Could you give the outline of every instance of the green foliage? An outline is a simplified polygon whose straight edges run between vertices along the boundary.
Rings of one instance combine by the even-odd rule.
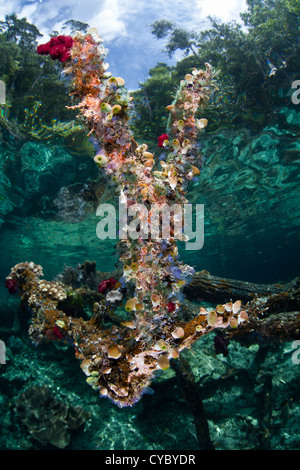
[[[0,79],[6,83],[6,100],[8,108],[7,117],[16,121],[26,129],[31,124],[32,126],[51,125],[53,120],[68,121],[75,117],[75,112],[65,109],[69,102],[67,92],[66,79],[61,77],[62,66],[52,61],[49,57],[39,56],[36,52],[37,40],[41,35],[36,27],[27,22],[26,18],[18,19],[15,14],[5,17],[5,21],[0,22],[0,57]]]
[[[299,42],[300,36],[300,5],[298,0],[290,0],[264,1],[257,4],[251,0],[249,3],[249,11],[241,15],[245,24],[249,29],[249,35],[253,40],[253,44],[258,55],[263,57],[274,55],[275,59],[277,54],[289,54]]]
[[[190,32],[181,28],[176,27],[173,23],[167,20],[162,19],[154,22],[151,26],[151,31],[154,36],[158,39],[168,37],[168,41],[166,45],[166,51],[170,57],[174,54],[177,49],[184,51],[184,55],[187,56],[191,52],[197,56],[197,53],[194,48],[195,40],[197,36],[194,32]]]
[[[79,31],[83,33],[86,33],[90,27],[89,24],[81,22],[81,21],[71,19],[71,20],[66,21],[63,26],[62,30],[69,28],[70,30],[70,34],[72,35],[76,33],[76,31]]]
[[[169,32],[173,29],[174,25],[174,23],[167,20],[161,19],[163,20],[158,20],[151,24],[151,31],[153,35],[159,39],[166,37]]]
[[[149,71],[149,78],[144,84],[140,84],[140,88],[132,94],[134,98],[135,111],[132,121],[132,125],[135,137],[137,141],[144,142],[148,144],[150,148],[157,142],[157,137],[165,131],[166,123],[166,113],[165,109],[166,105],[170,104],[176,91],[176,85],[173,77],[172,68],[164,63],[159,63]]]
[[[16,73],[17,73],[21,59],[21,49],[15,44],[7,41],[4,35],[2,33],[0,36],[0,75],[1,79],[5,81],[7,87],[10,86]]]
[[[38,29],[33,25],[27,22],[26,18],[18,19],[15,13],[11,15],[5,15],[5,21],[0,21],[0,31],[3,32],[4,36],[7,41],[11,41],[17,44],[22,47],[29,48],[33,50],[36,46],[37,42],[37,38],[42,36]]]

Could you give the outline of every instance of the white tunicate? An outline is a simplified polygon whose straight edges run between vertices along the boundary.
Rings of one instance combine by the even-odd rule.
[[[122,299],[122,293],[118,290],[113,290],[109,292],[108,293],[106,296],[106,300],[110,302],[114,302]]]

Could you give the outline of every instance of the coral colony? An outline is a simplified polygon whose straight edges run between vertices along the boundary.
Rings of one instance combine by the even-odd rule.
[[[173,234],[176,222],[173,217],[169,239],[154,240],[142,238],[119,240],[117,244],[120,258],[123,265],[123,275],[119,280],[107,279],[98,286],[100,301],[93,303],[93,316],[88,320],[67,314],[63,310],[64,303],[72,293],[72,288],[61,283],[42,280],[42,267],[31,262],[23,262],[13,267],[7,279],[6,286],[12,294],[18,289],[21,300],[33,311],[29,334],[35,344],[51,340],[62,341],[73,345],[88,384],[121,407],[132,405],[138,401],[151,382],[155,371],[168,369],[171,359],[176,359],[185,348],[189,348],[199,337],[217,328],[237,327],[239,323],[247,320],[247,314],[239,301],[218,306],[210,311],[201,307],[198,315],[187,323],[182,319],[181,304],[183,300],[182,287],[191,280],[194,270],[180,261],[176,244]],[[146,217],[151,217],[151,205],[182,204],[187,202],[185,195],[188,181],[200,172],[194,161],[199,158],[196,151],[196,141],[198,134],[207,124],[207,119],[195,119],[195,112],[207,102],[212,84],[212,70],[208,63],[205,71],[193,69],[181,82],[179,90],[173,103],[167,107],[169,114],[168,134],[160,135],[158,143],[166,153],[165,160],[160,160],[160,169],[156,169],[156,159],[145,144],[138,144],[132,137],[129,127],[129,115],[132,104],[123,79],[112,76],[105,61],[107,53],[96,30],[92,29],[85,36],[79,33],[73,38],[61,36],[38,48],[39,54],[47,54],[65,64],[65,71],[73,77],[72,93],[78,104],[72,107],[78,109],[89,131],[99,143],[94,161],[111,179],[124,203],[129,207],[135,203],[144,203],[149,209]],[[108,316],[119,316],[120,322],[111,321],[109,326],[102,320]]]

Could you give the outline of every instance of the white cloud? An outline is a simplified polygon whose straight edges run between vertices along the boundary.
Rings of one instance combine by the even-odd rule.
[[[38,6],[36,3],[32,3],[32,4],[25,5],[21,10],[18,16],[22,18],[24,18],[31,19],[34,15],[37,10]]]
[[[17,10],[19,5],[19,1],[17,0],[11,0],[9,4],[9,6],[6,1],[0,1],[0,18],[1,20],[5,18],[5,16],[10,14]]]
[[[110,41],[118,37],[126,35],[126,25],[123,17],[138,0],[86,0],[82,1],[66,0],[46,0],[32,1],[29,5],[28,0],[24,5],[23,0],[12,0],[8,3],[0,0],[0,18],[4,20],[5,15],[15,12],[19,18],[26,17],[28,21],[36,25],[43,33],[48,27],[48,34],[54,30],[60,31],[65,21],[72,19],[81,21],[90,24],[90,26],[96,27],[105,41]]]
[[[89,19],[87,21],[91,26],[97,28],[98,32],[103,38],[104,40],[109,41],[113,40],[114,38],[126,35],[126,27],[124,21],[121,19],[122,17],[123,10],[118,0],[105,0],[104,4],[100,11],[95,15],[95,14]]]
[[[164,18],[173,21],[180,27],[189,29],[201,27],[205,19],[209,15],[216,16],[226,21],[239,17],[239,12],[246,9],[246,0],[189,0],[188,4],[185,0],[82,0],[12,0],[8,1],[0,0],[0,18],[4,18],[5,14],[10,14],[14,12],[20,17],[25,17],[42,31],[48,28],[48,31],[59,30],[65,21],[73,19],[88,23],[98,29],[100,35],[108,42],[120,37],[131,37],[132,26],[135,32],[139,32],[138,40],[142,40],[141,36],[150,32],[147,26],[156,20]]]
[[[204,0],[197,0],[203,17],[211,16],[215,16],[220,19],[226,22],[234,19],[239,20],[239,13],[246,10],[247,5],[246,4],[246,0],[208,0],[202,1]]]

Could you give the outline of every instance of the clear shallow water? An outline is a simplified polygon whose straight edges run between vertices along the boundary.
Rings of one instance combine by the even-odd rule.
[[[225,131],[201,138],[202,149],[206,162],[198,181],[192,183],[187,196],[195,209],[195,204],[204,204],[204,247],[200,250],[186,250],[184,244],[179,245],[182,259],[199,270],[206,269],[215,275],[259,282],[287,281],[298,275],[299,257],[299,159],[300,145],[295,138],[295,127],[285,128],[284,132],[277,126],[253,136],[247,129],[234,132]],[[108,184],[104,181],[97,187],[103,187],[103,196],[96,202],[87,201],[76,194],[76,183],[79,193],[84,183],[79,183],[75,169],[71,173],[73,180],[70,185],[65,179],[72,156],[61,147],[56,148],[56,154],[61,153],[61,174],[53,175],[54,165],[52,161],[45,172],[33,165],[31,171],[36,179],[35,191],[25,191],[27,180],[21,179],[22,188],[13,181],[14,172],[6,173],[5,177],[10,177],[8,185],[2,187],[3,196],[2,203],[11,202],[1,229],[1,247],[4,276],[11,266],[23,259],[31,259],[44,266],[45,273],[52,277],[66,265],[76,265],[86,259],[94,259],[100,271],[113,271],[117,258],[112,258],[115,242],[110,240],[103,241],[96,237],[96,227],[99,220],[95,213],[98,202],[115,201]],[[32,143],[37,155],[47,149],[46,144]],[[97,171],[91,166],[87,180],[97,179]],[[282,114],[288,120],[291,115],[295,118],[295,110],[283,110]],[[16,151],[6,150],[6,160],[14,159]],[[72,164],[77,170],[81,162],[74,156]],[[17,151],[21,159],[26,141]],[[61,188],[71,188],[68,193],[62,192]],[[52,180],[56,180],[57,188],[53,187]],[[90,163],[90,156],[85,159]],[[80,177],[85,177],[86,171]]]

